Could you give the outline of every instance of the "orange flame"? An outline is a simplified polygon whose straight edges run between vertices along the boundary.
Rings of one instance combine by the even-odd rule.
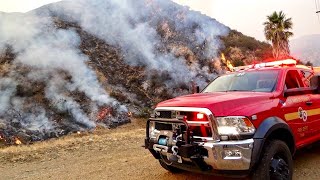
[[[22,143],[16,136],[15,138],[15,144],[17,145],[21,145]]]
[[[224,53],[221,53],[221,59],[224,64],[226,64],[226,68],[227,67],[229,71],[234,71],[234,67],[229,60],[226,59]]]
[[[105,108],[101,110],[97,116],[97,120],[101,121],[102,120],[107,116],[111,116],[111,111],[113,111],[109,108]]]

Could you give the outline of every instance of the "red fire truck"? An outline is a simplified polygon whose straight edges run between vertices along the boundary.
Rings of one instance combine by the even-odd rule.
[[[209,174],[228,176],[249,176],[254,179],[292,179],[293,169],[292,157],[296,150],[310,144],[320,140],[320,77],[315,68],[297,65],[295,60],[286,60],[257,64],[239,68],[234,72],[217,77],[200,93],[179,97],[159,103],[147,123],[145,146],[160,163],[162,167],[172,172],[184,170]]]

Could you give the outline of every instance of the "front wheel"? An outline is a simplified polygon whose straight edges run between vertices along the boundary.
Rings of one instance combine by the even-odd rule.
[[[257,168],[253,174],[252,179],[257,180],[290,180],[292,179],[293,169],[293,164],[292,155],[286,143],[280,140],[273,140],[268,142],[267,142],[262,153],[263,153],[261,157],[262,158]]]

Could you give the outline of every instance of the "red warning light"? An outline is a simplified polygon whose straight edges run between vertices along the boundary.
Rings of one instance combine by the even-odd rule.
[[[197,113],[197,120],[203,120],[204,118],[204,114],[202,113]]]

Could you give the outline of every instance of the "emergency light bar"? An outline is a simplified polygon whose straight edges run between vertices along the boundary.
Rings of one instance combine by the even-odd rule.
[[[270,67],[274,66],[289,65],[296,65],[297,63],[297,61],[292,59],[288,59],[284,60],[276,61],[271,62],[263,63],[253,65],[249,65],[253,67],[251,68],[256,67]]]
[[[295,66],[297,63],[297,61],[293,59],[285,59],[287,60],[282,60],[270,62],[256,64],[245,66],[241,66],[233,68],[237,71],[240,70],[255,68],[268,67],[280,66],[284,66],[286,65],[288,66],[290,65]]]

